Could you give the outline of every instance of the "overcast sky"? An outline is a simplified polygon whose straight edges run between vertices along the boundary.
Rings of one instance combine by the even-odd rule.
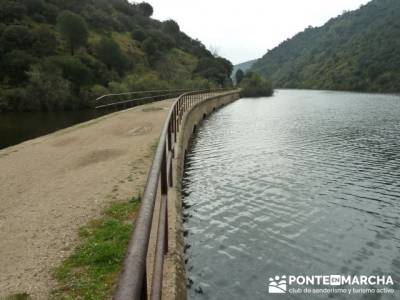
[[[236,0],[145,0],[155,8],[153,17],[160,20],[173,19],[180,25],[181,30],[193,38],[199,38],[207,48],[216,48],[221,56],[228,58],[235,64],[260,57],[269,49],[273,48],[286,39],[291,37],[308,26],[321,26],[332,17],[339,15],[345,10],[353,10],[370,0],[248,0],[242,1]]]

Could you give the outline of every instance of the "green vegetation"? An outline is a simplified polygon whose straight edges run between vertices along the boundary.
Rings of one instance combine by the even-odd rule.
[[[243,79],[245,74],[244,73],[242,69],[238,69],[235,74],[235,81],[237,85],[241,85],[239,84],[241,83]]]
[[[85,45],[87,40],[88,35],[88,31],[86,23],[80,16],[72,12],[68,11],[63,11],[58,18],[57,26],[59,31],[64,37],[68,42],[72,57],[74,54],[76,46],[77,47]]]
[[[255,60],[257,59],[241,63],[233,66],[233,70],[231,76],[232,80],[235,81],[235,76],[238,70],[242,70],[245,73],[250,70],[250,69],[252,66],[257,60]]]
[[[19,293],[17,294],[11,295],[4,298],[4,300],[31,300],[32,298],[26,293]]]
[[[142,89],[177,88],[201,88],[231,85],[230,75],[233,67],[230,62],[222,58],[213,56],[202,43],[191,38],[181,31],[178,24],[173,19],[162,22],[152,19],[153,7],[147,3],[132,3],[125,0],[74,0],[70,1],[56,0],[0,0],[0,111],[69,110],[90,107],[94,99],[103,93],[133,91]]]
[[[253,65],[252,70],[259,73],[273,81],[274,86],[284,88],[305,88],[345,90],[379,92],[400,92],[400,0],[374,0],[355,11],[347,12],[336,18],[330,20],[324,26],[316,28],[310,27],[270,51]]]
[[[116,202],[109,207],[102,218],[94,221],[81,229],[80,234],[82,241],[71,256],[56,270],[56,278],[59,280],[60,286],[52,295],[52,299],[106,299],[110,297],[127,248],[132,228],[131,222],[139,206],[139,200],[134,198],[126,202]]]
[[[249,73],[246,73],[241,82],[240,87],[242,88],[241,92],[241,96],[244,97],[265,97],[272,96],[274,91],[271,82],[267,80],[262,78],[259,74],[251,72],[247,72]]]

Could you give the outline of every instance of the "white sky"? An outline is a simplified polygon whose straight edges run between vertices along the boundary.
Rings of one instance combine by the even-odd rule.
[[[232,0],[144,0],[153,6],[154,10],[153,17],[160,20],[173,19],[180,25],[181,30],[193,38],[198,38],[208,48],[216,48],[221,56],[228,58],[235,64],[260,57],[281,42],[309,26],[318,26],[322,25],[331,18],[340,14],[345,10],[356,10],[361,4],[365,4],[371,0],[248,0],[244,1]]]

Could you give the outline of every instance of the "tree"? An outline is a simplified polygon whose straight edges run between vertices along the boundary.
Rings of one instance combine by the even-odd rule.
[[[23,110],[41,110],[50,111],[60,109],[64,109],[67,105],[67,103],[70,98],[69,82],[63,78],[61,74],[61,70],[48,61],[46,61],[38,65],[34,65],[28,73],[29,77],[29,82],[26,91],[29,98]]]
[[[77,47],[85,45],[87,40],[88,35],[88,31],[87,26],[84,20],[78,15],[72,12],[68,11],[64,11],[58,18],[57,26],[59,31],[64,37],[68,41],[72,57],[74,54],[75,50]]]
[[[45,4],[43,0],[25,0],[26,5],[28,10],[28,12],[30,15],[41,14],[45,8]]]
[[[137,29],[132,32],[132,38],[140,42],[142,42],[147,38],[146,34],[143,30]]]
[[[53,59],[53,62],[58,68],[62,70],[63,77],[72,83],[72,88],[74,93],[79,96],[81,91],[81,87],[87,86],[91,83],[92,75],[90,71],[77,57],[66,56],[64,57],[57,57]]]
[[[149,3],[143,2],[141,3],[139,3],[138,6],[139,11],[145,16],[147,17],[151,17],[153,13],[153,8]]]
[[[34,41],[32,47],[32,51],[35,55],[40,57],[47,56],[54,54],[57,46],[57,40],[56,36],[52,30],[51,30],[47,27],[43,26],[39,26],[33,30]]]
[[[1,66],[1,70],[2,76],[7,78],[11,83],[16,84],[20,83],[26,80],[27,78],[26,72],[29,70],[30,66],[35,60],[30,54],[26,52],[21,50],[16,49],[5,54],[2,60]]]
[[[121,13],[117,13],[116,16],[116,20],[120,25],[121,23],[121,31],[129,31],[133,29],[135,23],[133,18],[130,17],[125,14]]]
[[[272,96],[274,91],[272,85],[270,81],[264,79],[259,75],[256,73],[250,72],[245,75],[245,76],[241,83],[242,90],[241,91],[241,96],[246,97],[263,97]]]
[[[31,47],[33,42],[33,38],[31,30],[28,27],[20,25],[9,25],[4,31],[1,37],[0,42],[1,47],[5,52],[15,50],[17,49],[22,50],[29,50]]]
[[[0,0],[0,20],[2,20],[2,22],[8,23],[21,19],[25,15],[27,10],[26,6],[21,3],[21,2],[13,0],[14,1],[6,0]]]
[[[57,17],[59,13],[59,11],[58,7],[53,4],[49,3],[47,3],[44,8],[44,10],[42,13],[46,20],[52,24],[55,24],[57,21]]]
[[[83,16],[88,23],[98,30],[102,29],[107,30],[108,30],[112,28],[112,21],[108,14],[103,10],[101,10],[96,7],[92,5],[87,5],[82,13]]]
[[[152,61],[156,59],[160,56],[160,54],[157,48],[157,44],[153,38],[149,37],[150,38],[147,38],[143,41],[142,46],[143,49],[149,58]]]
[[[236,85],[240,85],[240,84],[244,77],[244,73],[242,69],[238,69],[235,74]]]
[[[113,7],[117,10],[123,13],[129,14],[130,15],[132,14],[134,10],[133,5],[126,0],[108,0]]]
[[[214,62],[222,66],[225,71],[225,76],[230,78],[231,75],[233,70],[233,66],[231,62],[230,61],[226,59],[221,57],[217,57]]]
[[[122,52],[118,44],[111,38],[104,37],[101,40],[97,48],[97,55],[102,62],[107,66],[109,70],[114,69],[120,73],[122,73],[124,69],[126,69],[129,63],[127,58]]]
[[[180,30],[180,28],[178,24],[173,20],[167,20],[163,22],[163,31],[168,34],[174,37],[175,37],[179,34]]]
[[[231,74],[233,66],[228,60],[220,57],[216,58],[212,57],[201,58],[198,63],[198,65],[195,71],[199,76],[204,77],[218,84],[218,85],[223,86],[227,81]]]

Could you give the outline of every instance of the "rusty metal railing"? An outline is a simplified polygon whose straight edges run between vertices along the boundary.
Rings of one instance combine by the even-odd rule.
[[[184,93],[177,98],[170,109],[160,136],[158,145],[148,176],[141,204],[125,258],[122,271],[120,275],[116,292],[114,296],[114,300],[148,299],[146,263],[153,216],[158,188],[161,193],[156,245],[155,247],[154,266],[150,294],[150,299],[161,299],[164,256],[168,251],[168,205],[167,201],[168,193],[168,188],[172,186],[172,162],[174,155],[174,148],[184,113],[193,105],[227,89],[219,89],[217,90],[200,90]]]
[[[191,90],[183,89],[177,89],[175,90],[156,90],[140,91],[121,93],[116,93],[103,95],[94,100],[94,108],[99,109],[126,108],[147,103],[176,97],[180,95],[185,92],[189,92]]]

